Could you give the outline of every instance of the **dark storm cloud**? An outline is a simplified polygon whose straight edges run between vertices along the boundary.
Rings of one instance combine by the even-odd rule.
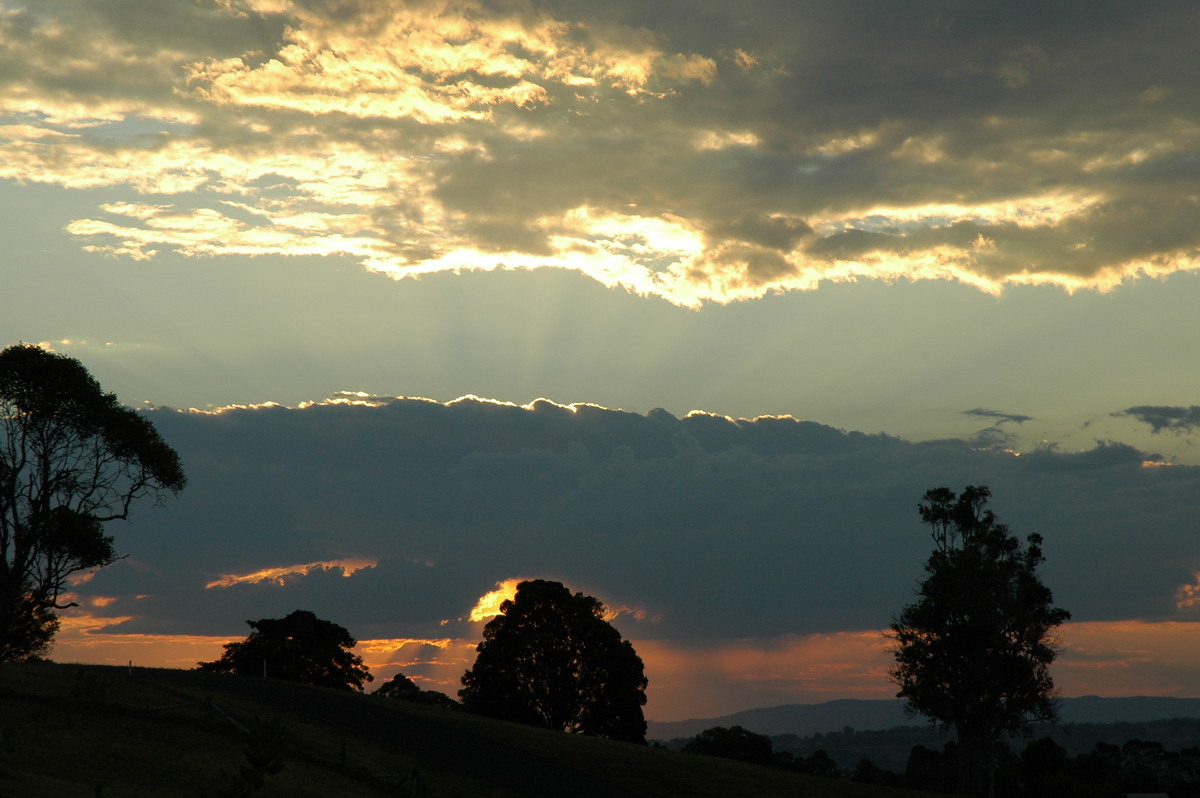
[[[1120,415],[1130,416],[1150,426],[1154,433],[1169,431],[1180,433],[1190,433],[1200,426],[1200,406],[1183,407],[1179,406],[1136,406],[1123,411]]]
[[[643,415],[584,405],[567,408],[543,400],[524,408],[472,399],[449,403],[374,398],[367,405],[319,404],[300,409],[250,408],[207,414],[154,410],[149,416],[186,463],[191,485],[177,500],[112,530],[127,558],[78,588],[82,595],[118,598],[100,613],[135,616],[118,631],[234,634],[242,621],[306,607],[330,618],[351,619],[358,637],[464,636],[460,622],[478,598],[505,578],[555,578],[640,614],[621,617],[622,632],[635,637],[737,637],[882,627],[909,596],[931,543],[915,512],[922,493],[931,487],[988,484],[999,516],[1021,534],[1037,531],[1046,536],[1047,581],[1078,621],[1173,615],[1176,592],[1200,570],[1188,500],[1200,480],[1195,467],[1144,467],[1140,452],[1116,443],[1075,454],[1041,450],[1023,456],[975,449],[965,440],[913,444],[890,436],[861,434],[785,417],[735,420],[703,413],[679,419],[661,410]],[[352,561],[264,582],[205,588],[220,577],[295,565]]]

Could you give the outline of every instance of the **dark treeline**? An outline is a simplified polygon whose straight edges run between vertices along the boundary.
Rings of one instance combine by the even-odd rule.
[[[1173,798],[1200,798],[1200,719],[1180,718],[1138,723],[1074,724],[1053,728],[1040,726],[1028,740],[1012,739],[1000,745],[994,793],[1001,798],[1119,798],[1131,793],[1161,793]],[[942,794],[954,794],[957,768],[956,742],[928,727],[906,726],[884,730],[858,731],[851,728],[812,735],[760,735],[738,727],[708,729],[693,738],[675,738],[666,747],[696,754],[719,756],[817,775]]]
[[[849,728],[806,736],[787,734],[769,736],[776,751],[785,751],[797,757],[806,757],[818,750],[824,750],[843,769],[853,769],[862,758],[868,758],[884,769],[902,772],[906,765],[911,749],[917,745],[940,750],[954,735],[941,733],[927,725],[917,726],[900,726],[883,730],[857,730]],[[1044,725],[1035,726],[1030,739],[1048,737],[1066,750],[1070,757],[1091,752],[1097,743],[1118,745],[1129,740],[1141,740],[1157,743],[1170,750],[1180,750],[1200,746],[1200,718],[1177,718],[1142,722],[1070,723],[1055,727]],[[670,748],[682,748],[689,738],[671,740]],[[1017,738],[1009,744],[1019,751],[1026,741]]]

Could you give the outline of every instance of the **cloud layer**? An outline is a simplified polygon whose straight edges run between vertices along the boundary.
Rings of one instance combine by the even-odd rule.
[[[1193,618],[1199,566],[1187,496],[1195,491],[1200,469],[1161,465],[1125,444],[1107,443],[1073,455],[1046,448],[1021,455],[955,440],[921,443],[844,431],[784,416],[737,420],[698,412],[679,419],[661,410],[642,415],[586,405],[564,406],[542,400],[523,407],[468,397],[451,403],[347,395],[299,408],[261,405],[206,413],[153,410],[148,416],[182,455],[191,480],[188,490],[165,508],[142,510],[131,524],[112,530],[127,557],[76,588],[95,615],[115,619],[110,632],[207,635],[236,633],[243,621],[304,607],[347,623],[360,638],[437,640],[477,635],[471,609],[504,579],[550,577],[599,597],[620,614],[614,623],[632,638],[738,638],[880,629],[908,598],[931,544],[915,512],[922,493],[931,487],[988,484],[999,516],[1019,533],[1040,532],[1046,539],[1046,579],[1077,621]]]
[[[1196,62],[1192,54],[1200,8],[1168,2],[1037,4],[898,2],[627,3],[328,0],[163,0],[147,13],[119,0],[68,0],[50,5],[3,0],[0,14],[0,178],[95,190],[110,198],[68,227],[83,246],[124,257],[339,254],[397,278],[444,270],[549,267],[576,270],[601,282],[690,307],[851,279],[954,279],[993,293],[1015,283],[1105,289],[1138,275],[1163,275],[1198,267]]]

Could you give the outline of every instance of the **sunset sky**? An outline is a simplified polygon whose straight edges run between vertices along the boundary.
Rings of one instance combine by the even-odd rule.
[[[1072,616],[1055,673],[1064,693],[1200,695],[1200,320],[1200,4],[1162,0],[1046,2],[723,0],[429,0],[0,0],[0,346],[30,341],[79,358],[122,402],[146,411],[182,457],[192,485],[177,499],[111,529],[127,559],[78,585],[54,658],[187,667],[248,631],[244,621],[307,608],[350,629],[379,678],[398,670],[453,695],[483,623],[471,608],[510,579],[550,577],[603,599],[648,665],[650,718],[668,720],[840,697],[891,697],[879,632],[909,597],[931,543],[915,512],[925,488],[990,484],[1000,519],[1046,538],[1045,578]]]

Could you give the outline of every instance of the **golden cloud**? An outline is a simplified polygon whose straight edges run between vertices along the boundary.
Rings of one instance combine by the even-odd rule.
[[[214,104],[385,119],[412,119],[425,125],[491,119],[494,106],[529,108],[552,102],[547,85],[556,84],[580,89],[605,85],[633,94],[642,93],[656,67],[667,79],[709,82],[716,69],[714,61],[700,56],[662,53],[648,36],[631,31],[606,41],[589,28],[539,14],[510,17],[492,12],[472,1],[404,5],[380,4],[351,24],[297,5],[287,10],[294,22],[286,31],[284,45],[270,59],[229,58],[194,64],[188,68],[188,83],[199,97]]]
[[[1197,573],[1195,583],[1182,585],[1178,590],[1176,596],[1176,607],[1181,610],[1192,609],[1200,606],[1200,573]],[[1160,463],[1143,463],[1143,467],[1149,465],[1158,466],[1165,465]]]
[[[89,29],[74,18],[12,12],[0,17],[0,41],[31,77],[0,88],[0,179],[81,189],[114,188],[162,198],[154,202],[112,201],[66,227],[91,252],[149,261],[169,250],[185,256],[342,255],[396,279],[446,271],[553,268],[574,270],[607,286],[693,308],[855,280],[953,280],[996,295],[1017,284],[1106,291],[1131,279],[1200,269],[1196,197],[1167,176],[1187,168],[1200,143],[1200,128],[1171,109],[1173,94],[1158,75],[1146,74],[1136,115],[1118,125],[1057,126],[1029,112],[946,120],[870,117],[825,124],[818,105],[802,125],[786,126],[773,81],[789,73],[784,54],[716,45],[729,76],[711,54],[678,51],[665,34],[597,18],[568,18],[531,4],[503,10],[475,0],[354,3],[353,14],[329,14],[324,5],[276,0],[224,1],[199,8],[179,3],[174,12],[202,14],[216,30],[245,31],[247,19],[272,17],[279,25],[256,49],[231,48],[197,37],[188,48],[117,28]],[[997,52],[984,70],[1016,95],[1056,67],[1035,44]],[[731,213],[785,221],[807,233],[767,243],[728,225]]]
[[[483,622],[501,614],[501,604],[505,601],[511,600],[515,597],[517,585],[526,579],[522,577],[517,577],[504,580],[497,583],[496,589],[488,592],[481,596],[468,614],[468,620],[472,622]]]
[[[378,560],[360,558],[341,559],[266,568],[243,574],[224,574],[206,584],[206,589],[230,587],[241,584],[273,583],[283,587],[292,579],[306,576],[315,571],[331,571],[340,570],[344,578],[349,578],[359,571],[377,566]]]

